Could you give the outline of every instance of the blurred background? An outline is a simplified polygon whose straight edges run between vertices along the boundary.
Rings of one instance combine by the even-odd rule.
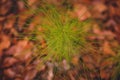
[[[120,80],[120,48],[119,46],[120,42],[120,0],[0,0],[0,80]],[[48,4],[52,4],[56,6],[66,10],[70,10],[71,11],[69,13],[73,16],[78,17],[79,21],[83,22],[88,19],[91,19],[91,27],[89,32],[93,35],[91,35],[86,37],[87,40],[94,46],[94,50],[89,52],[85,53],[81,56],[78,55],[73,57],[69,64],[66,60],[64,60],[60,63],[53,63],[49,61],[42,65],[41,61],[36,59],[32,61],[31,60],[33,52],[31,49],[33,48],[34,42],[25,39],[25,35],[23,39],[19,39],[19,37],[20,33],[24,33],[28,34],[30,32],[26,31],[29,30],[33,29],[35,25],[39,23],[41,14],[38,16],[31,14],[30,10],[35,9],[39,6],[43,5],[43,2],[46,2]],[[37,68],[36,69],[37,64],[40,64]],[[42,42],[43,47],[44,46],[44,42]]]

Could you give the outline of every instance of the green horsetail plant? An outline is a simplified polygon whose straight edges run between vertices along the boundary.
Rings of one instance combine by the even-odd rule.
[[[31,34],[34,34],[34,36],[30,36],[29,38],[37,42],[35,46],[36,46],[37,49],[36,50],[38,54],[36,56],[40,58],[45,61],[48,60],[56,61],[60,61],[64,59],[67,59],[65,60],[70,61],[71,57],[75,55],[74,54],[78,53],[86,48],[87,42],[85,38],[87,33],[87,29],[90,28],[86,25],[88,25],[88,20],[82,22],[80,21],[76,18],[71,17],[67,12],[58,9],[53,6],[42,7],[36,9],[38,10],[34,11],[38,14],[38,12],[41,12],[42,14],[40,24],[36,26]],[[38,43],[42,40],[44,40],[46,45],[43,49],[42,47],[43,46]],[[41,29],[42,29],[42,31],[38,30]]]

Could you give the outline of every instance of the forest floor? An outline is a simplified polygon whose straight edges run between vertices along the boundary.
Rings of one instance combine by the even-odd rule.
[[[22,27],[26,27],[30,29],[36,24],[37,24],[39,20],[38,16],[34,16],[30,14],[24,14],[27,10],[27,8],[25,8],[24,0],[0,0],[0,80],[110,80],[116,76],[116,69],[118,70],[120,69],[120,65],[117,69],[116,66],[116,62],[119,62],[119,52],[120,46],[119,48],[120,40],[120,0],[67,0],[70,1],[71,2],[64,1],[62,4],[64,6],[70,6],[74,7],[75,11],[73,15],[77,16],[78,17],[80,21],[84,21],[89,18],[92,18],[93,20],[91,31],[94,35],[92,35],[87,38],[95,48],[95,51],[91,52],[87,52],[90,54],[83,54],[82,57],[78,56],[74,56],[72,59],[71,64],[68,64],[64,59],[59,65],[58,63],[54,63],[48,62],[39,66],[39,70],[35,68],[37,67],[36,66],[39,62],[39,60],[36,60],[31,63],[29,63],[31,59],[31,54],[34,53],[30,50],[34,44],[35,43],[28,41],[30,40],[22,39],[18,39],[19,33],[22,33],[26,31]],[[38,0],[28,0],[27,4],[33,8],[37,8],[35,7],[41,2]],[[45,0],[50,4],[54,4],[58,6],[60,5],[61,6],[61,0]],[[33,18],[37,21],[29,21],[30,18]],[[117,73],[118,75],[116,79],[119,80],[120,73]],[[111,61],[110,62],[111,57],[116,59]]]

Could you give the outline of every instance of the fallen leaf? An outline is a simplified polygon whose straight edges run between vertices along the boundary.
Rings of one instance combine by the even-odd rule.
[[[13,68],[9,68],[9,69],[4,70],[4,74],[8,77],[10,78],[14,78],[16,74],[12,69]]]
[[[5,59],[2,66],[4,67],[8,67],[13,65],[18,62],[18,60],[14,58],[10,57],[6,58]]]
[[[2,49],[7,49],[10,45],[11,44],[10,41],[9,37],[5,35],[1,35],[0,47],[0,51],[4,50]]]
[[[112,49],[108,41],[106,41],[103,43],[103,46],[102,50],[103,48],[103,52],[106,56],[107,55],[115,56],[115,53]]]
[[[85,20],[91,17],[91,15],[86,6],[85,6],[81,4],[76,4],[74,5],[76,17],[77,16],[79,19],[81,21]]]

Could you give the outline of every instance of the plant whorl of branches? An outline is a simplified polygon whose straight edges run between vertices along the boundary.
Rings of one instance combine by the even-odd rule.
[[[53,6],[44,6],[39,8],[35,11],[32,12],[34,12],[34,15],[36,11],[37,15],[39,11],[40,12],[42,13],[41,19],[41,23],[34,28],[33,32],[30,33],[35,35],[33,36],[35,37],[31,36],[28,38],[33,39],[38,43],[35,46],[37,45],[36,50],[38,54],[37,57],[43,57],[43,60],[47,60],[49,59],[53,61],[60,61],[64,59],[66,59],[68,62],[74,54],[79,53],[79,52],[84,50],[86,45],[87,45],[86,39],[85,39],[88,27],[89,26],[85,26],[88,24],[88,20],[86,21],[81,22],[76,18],[71,17],[67,12],[60,10],[59,10]],[[40,42],[41,38],[41,36],[43,41],[44,39],[46,47],[42,48],[42,45],[38,44]],[[42,31],[39,31],[39,29],[42,29]]]

